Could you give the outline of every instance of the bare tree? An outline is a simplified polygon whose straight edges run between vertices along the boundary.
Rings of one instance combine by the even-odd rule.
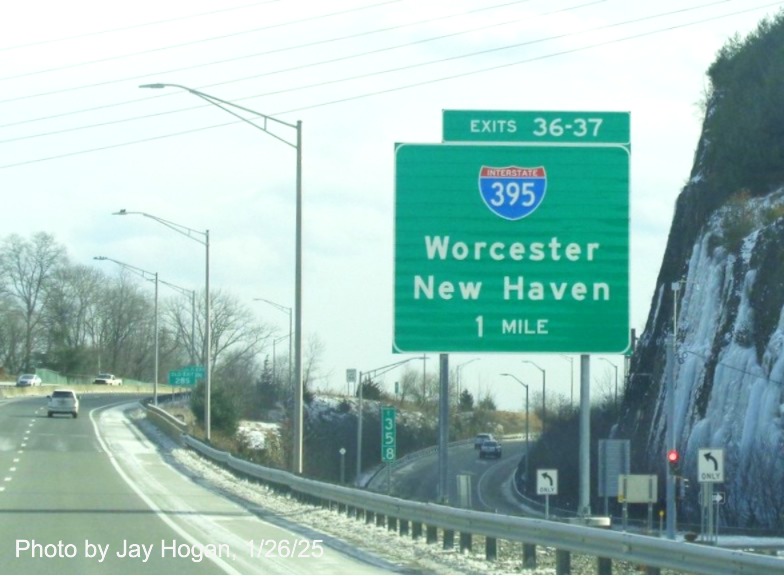
[[[16,372],[21,364],[21,360],[23,355],[23,343],[24,325],[22,313],[9,296],[0,293],[0,339],[0,368],[6,369],[12,372]]]
[[[102,272],[91,267],[81,265],[60,267],[51,277],[46,290],[47,294],[44,315],[46,342],[46,361],[49,368],[69,374],[83,373],[93,368],[95,363],[92,335],[96,312],[96,303],[99,299],[101,290],[106,283],[106,279]]]
[[[222,291],[212,291],[211,296],[211,360],[213,366],[217,366],[222,356],[226,354],[226,361],[250,363],[258,356],[273,332],[271,328],[257,322],[249,307],[241,303],[237,298]],[[231,352],[230,359],[227,352]]]
[[[150,322],[152,315],[152,300],[140,287],[137,279],[124,272],[115,279],[107,280],[100,294],[98,304],[98,320],[95,337],[98,350],[98,370],[107,370],[140,377],[139,346],[150,349],[153,340]]]
[[[400,384],[401,402],[408,400],[421,408],[430,407],[434,407],[438,399],[439,391],[439,376],[435,373],[426,373],[413,367],[409,366],[404,371],[401,377]]]
[[[186,364],[184,363],[196,364],[202,356],[203,351],[202,336],[199,325],[199,314],[203,312],[203,308],[198,308],[193,305],[198,295],[193,297],[182,295],[166,299],[161,305],[163,329],[170,333],[167,341],[168,347],[164,354],[169,357],[179,366]]]
[[[2,288],[22,314],[24,328],[23,341],[23,349],[20,368],[27,370],[31,369],[33,364],[32,357],[38,328],[41,322],[47,284],[58,268],[66,263],[65,250],[55,242],[53,236],[43,232],[38,232],[28,241],[15,234],[6,238],[0,250],[0,280]]]
[[[319,336],[315,334],[311,334],[306,340],[305,345],[303,368],[303,380],[305,388],[312,390],[317,381],[328,378],[329,375],[321,373],[321,364],[325,347],[324,343]]]

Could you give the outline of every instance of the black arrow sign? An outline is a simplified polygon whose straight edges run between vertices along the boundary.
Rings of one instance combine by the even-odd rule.
[[[708,461],[713,463],[714,468],[714,472],[718,472],[719,466],[717,459],[710,453],[712,452],[707,452],[703,455],[707,462]]]
[[[550,484],[550,486],[551,488],[554,484],[553,478],[547,472],[543,472],[542,475],[543,478],[548,480]]]

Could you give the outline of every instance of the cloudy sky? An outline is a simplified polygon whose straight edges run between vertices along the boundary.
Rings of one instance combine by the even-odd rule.
[[[644,329],[677,194],[688,178],[701,123],[701,102],[707,86],[705,72],[720,47],[734,34],[747,35],[763,17],[775,14],[784,3],[758,0],[628,2],[621,0],[328,0],[162,0],[119,3],[94,0],[3,2],[0,20],[0,187],[3,197],[3,234],[48,231],[63,244],[74,262],[89,263],[99,254],[160,274],[160,278],[184,287],[203,287],[204,248],[147,218],[110,216],[116,210],[141,211],[211,234],[211,286],[248,301],[259,318],[287,332],[287,315],[252,298],[263,298],[291,308],[294,303],[294,149],[182,90],[141,90],[138,85],[158,82],[184,85],[290,123],[303,122],[303,332],[322,343],[322,385],[344,390],[346,369],[370,370],[410,357],[393,355],[394,143],[440,143],[443,109],[621,111],[631,114],[631,328]],[[570,365],[577,388],[579,358],[557,355],[453,354],[449,362],[460,366],[462,384],[477,394],[491,393],[502,407],[520,409],[521,387],[499,373],[511,372],[537,389],[543,375],[526,358],[546,370],[547,392],[571,396]],[[606,355],[591,360],[596,394],[611,385],[620,356]],[[295,131],[284,126],[278,135],[292,142]],[[435,371],[437,356],[431,355],[425,368]],[[385,380],[390,389],[397,375],[393,372]]]

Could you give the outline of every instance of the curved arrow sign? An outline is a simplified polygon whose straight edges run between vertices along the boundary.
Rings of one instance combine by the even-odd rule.
[[[537,469],[537,495],[558,495],[558,469]]]
[[[724,457],[722,449],[700,449],[698,452],[698,478],[699,482],[721,483],[724,482]]]

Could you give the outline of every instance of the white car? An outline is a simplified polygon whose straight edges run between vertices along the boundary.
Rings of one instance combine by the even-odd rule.
[[[113,385],[122,385],[122,380],[114,375],[109,373],[99,373],[93,382],[94,384],[115,386]]]
[[[48,397],[47,416],[51,418],[55,414],[71,414],[73,418],[77,418],[79,410],[79,400],[75,392],[69,389],[57,389]]]
[[[23,374],[18,377],[16,384],[17,387],[40,386],[42,382],[40,377],[34,374]]]

